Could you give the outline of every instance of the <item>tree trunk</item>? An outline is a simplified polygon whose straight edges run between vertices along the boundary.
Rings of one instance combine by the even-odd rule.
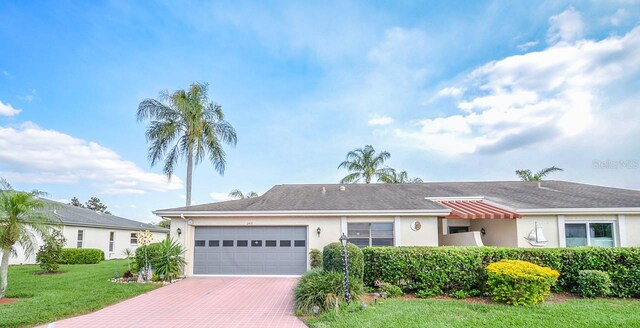
[[[186,206],[190,206],[191,204],[191,196],[192,182],[193,160],[193,148],[194,147],[190,146],[188,151],[187,168],[187,173],[186,194]]]
[[[8,285],[7,276],[8,278],[8,270],[10,254],[10,249],[3,249],[2,252],[2,259],[0,265],[0,299],[4,297],[6,293]]]

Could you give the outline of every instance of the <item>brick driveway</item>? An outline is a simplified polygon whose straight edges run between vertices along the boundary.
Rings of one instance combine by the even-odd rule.
[[[133,298],[92,313],[55,322],[54,328],[76,327],[307,327],[294,315],[293,288],[298,278],[237,277],[199,277],[187,279]]]

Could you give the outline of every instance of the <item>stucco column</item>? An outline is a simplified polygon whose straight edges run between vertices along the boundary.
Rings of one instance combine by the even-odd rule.
[[[617,237],[619,247],[625,247],[628,245],[627,242],[626,220],[626,216],[622,214],[618,214],[617,219],[617,223],[616,227],[617,227],[616,231],[618,238]]]
[[[565,216],[563,215],[558,215],[557,219],[558,229],[558,246],[561,247],[566,247],[565,226]]]

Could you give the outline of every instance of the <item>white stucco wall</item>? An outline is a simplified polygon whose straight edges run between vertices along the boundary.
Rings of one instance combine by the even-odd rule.
[[[137,233],[139,230],[122,230],[102,228],[96,228],[69,226],[62,226],[63,234],[67,240],[64,248],[77,248],[77,240],[78,230],[84,230],[84,240],[82,248],[95,248],[103,250],[106,259],[124,258],[123,251],[127,248],[134,250],[139,246],[130,244],[130,237],[131,233]],[[10,258],[10,264],[35,264],[35,253],[27,257],[24,250],[20,247],[15,246],[19,256]],[[115,232],[115,238],[114,251],[109,253],[109,242],[110,232]],[[160,241],[164,240],[166,233],[153,232],[154,237],[154,241]],[[35,252],[42,243],[42,239],[38,238],[38,247],[36,247]]]
[[[517,235],[517,220],[509,219],[474,219],[470,221],[470,231],[480,231],[484,228],[486,234],[481,236],[482,241],[485,246],[516,247],[518,246]]]
[[[625,215],[623,219],[624,221],[624,231],[626,231],[626,245],[622,246],[636,247],[640,247],[640,215]]]

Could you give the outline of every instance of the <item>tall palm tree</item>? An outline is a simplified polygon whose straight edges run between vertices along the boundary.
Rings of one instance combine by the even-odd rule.
[[[356,149],[347,153],[346,160],[341,163],[338,167],[338,169],[345,168],[351,173],[341,179],[340,183],[356,183],[362,180],[369,185],[374,177],[379,181],[380,181],[394,170],[383,166],[385,161],[390,158],[390,153],[386,151],[376,153],[374,148],[370,145],[366,145],[365,147]]]
[[[527,169],[521,170],[516,170],[515,172],[518,177],[523,181],[541,181],[544,177],[553,172],[558,171],[563,171],[563,169],[558,167],[552,166],[553,167],[548,167],[540,170],[534,174],[533,174],[531,170]]]
[[[399,174],[396,170],[391,170],[391,172],[387,175],[383,176],[380,180],[385,183],[423,183],[422,179],[417,177],[413,178],[409,178],[407,171],[401,171]]]
[[[0,249],[2,253],[2,257],[0,263],[0,298],[4,297],[6,293],[8,285],[8,268],[10,256],[16,253],[14,246],[17,244],[23,248],[28,257],[33,254],[37,246],[36,236],[43,239],[48,236],[52,228],[53,228],[61,223],[53,218],[52,212],[48,210],[52,205],[38,197],[44,194],[38,191],[27,192],[15,191],[5,179],[0,179]]]
[[[259,196],[256,192],[252,191],[251,191],[246,194],[245,194],[241,191],[237,189],[233,189],[228,195],[229,197],[238,199],[242,199],[255,198]]]
[[[201,83],[193,83],[188,90],[178,90],[170,94],[166,91],[161,92],[159,99],[146,99],[139,104],[137,115],[137,121],[151,120],[146,132],[147,141],[151,143],[148,150],[148,155],[152,166],[164,159],[163,171],[170,178],[179,159],[187,159],[187,168],[186,205],[191,205],[192,174],[194,164],[197,165],[207,157],[211,162],[218,173],[223,176],[226,164],[225,154],[223,144],[235,146],[237,142],[236,130],[225,120],[221,106],[210,101],[208,97],[208,85]]]

